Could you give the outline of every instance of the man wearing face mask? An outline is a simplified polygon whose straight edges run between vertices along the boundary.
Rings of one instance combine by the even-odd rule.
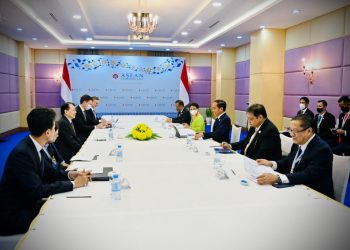
[[[349,108],[350,104],[350,100],[348,96],[343,96],[339,98],[338,103],[340,108],[342,112],[339,116],[337,130],[335,131],[337,136],[337,145],[335,145],[332,149],[333,153],[339,155],[344,155],[342,154],[348,155],[350,154],[349,150],[350,146],[350,112]]]
[[[88,95],[83,95],[80,99],[80,103],[81,104],[76,107],[76,116],[74,120],[73,118],[73,123],[75,128],[76,134],[80,140],[84,143],[90,134],[93,129],[98,128],[104,128],[103,124],[92,125],[88,123],[89,119],[86,113],[87,110],[91,109],[91,105],[88,103],[93,99]]]
[[[335,141],[335,137],[333,133],[332,134],[332,129],[334,128],[336,123],[335,121],[335,117],[330,113],[326,110],[327,106],[327,101],[323,100],[319,100],[317,104],[317,110],[318,114],[316,114],[315,118],[316,126],[317,124],[316,130],[316,134],[318,135],[331,146],[334,145]]]
[[[305,97],[301,97],[299,101],[299,105],[300,109],[297,113],[297,115],[303,114],[307,114],[308,115],[313,119],[314,119],[314,113],[310,110],[308,108],[309,103],[309,99],[308,98],[304,96]]]
[[[177,117],[175,118],[166,118],[166,122],[173,123],[181,123],[179,124],[185,123],[190,124],[191,120],[191,115],[189,111],[184,106],[184,102],[181,100],[177,100],[175,103],[177,113]]]

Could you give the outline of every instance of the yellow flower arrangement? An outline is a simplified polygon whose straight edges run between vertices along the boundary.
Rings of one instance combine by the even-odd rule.
[[[161,137],[153,132],[151,128],[147,125],[143,123],[139,123],[132,129],[131,134],[130,134],[126,137],[132,138],[143,141],[145,140],[156,139]]]

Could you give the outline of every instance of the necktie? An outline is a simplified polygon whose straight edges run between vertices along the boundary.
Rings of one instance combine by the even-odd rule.
[[[96,120],[97,116],[95,110],[93,110],[93,113]]]
[[[83,113],[85,121],[86,121],[87,117],[86,119],[86,110],[84,110]]]
[[[40,175],[43,176],[45,166],[45,162],[46,158],[47,157],[45,152],[44,149],[41,149],[40,152],[41,157],[40,166]]]
[[[319,133],[319,130],[320,126],[323,116],[319,115],[318,114],[317,128],[317,133]]]
[[[70,122],[71,127],[74,133],[75,136],[76,134],[75,129],[73,124],[74,123]]]
[[[213,131],[215,131],[217,126],[219,122],[219,118],[216,118],[213,126]]]
[[[302,155],[302,150],[300,146],[299,146],[298,150],[293,162],[292,166],[291,173],[293,173],[295,168],[299,163],[301,161]]]
[[[255,130],[254,134],[252,135],[249,141],[249,142],[245,148],[244,153],[245,156],[248,149],[255,137],[258,131],[259,130]]]

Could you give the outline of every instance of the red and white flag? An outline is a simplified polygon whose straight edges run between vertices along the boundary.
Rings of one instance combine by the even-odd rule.
[[[179,99],[183,101],[185,105],[189,104],[189,91],[190,89],[188,76],[187,71],[186,63],[184,61],[183,69],[182,69],[180,85],[179,92]]]
[[[61,84],[61,98],[66,102],[72,102],[72,96],[70,79],[67,65],[66,60],[67,59],[65,59],[63,67],[62,77]]]

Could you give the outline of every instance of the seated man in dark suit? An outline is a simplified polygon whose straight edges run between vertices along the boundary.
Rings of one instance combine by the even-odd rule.
[[[281,145],[280,135],[278,130],[274,124],[267,118],[267,114],[264,106],[260,104],[254,104],[249,106],[247,110],[247,119],[249,123],[250,127],[247,137],[243,140],[235,143],[229,144],[225,142],[221,144],[225,148],[229,148],[235,150],[242,150],[242,153],[248,157],[255,160],[260,158],[272,160],[279,160],[282,158]]]
[[[307,114],[308,115],[313,119],[314,119],[314,114],[309,108],[308,110],[309,101],[310,103],[309,98],[304,96],[305,97],[301,97],[299,101],[300,110],[297,113],[297,115],[303,114]]]
[[[55,144],[58,150],[66,162],[69,162],[72,157],[78,152],[82,145],[81,140],[77,137],[74,126],[72,121],[76,118],[76,111],[74,103],[68,102],[61,106],[61,114],[62,116],[58,123],[59,123],[59,136],[56,141]]]
[[[100,101],[99,97],[95,96],[92,96],[90,101],[89,102],[89,103],[91,107],[90,109],[86,110],[87,119],[89,124],[93,125],[97,125],[101,123],[105,126],[107,127],[111,127],[111,122],[107,121],[106,120],[102,118],[98,118],[95,110],[99,105]]]
[[[208,133],[203,132],[199,132],[195,134],[195,139],[201,139],[199,138],[207,139],[211,138],[216,141],[220,143],[224,141],[229,141],[229,136],[232,129],[231,121],[229,116],[225,113],[227,105],[225,101],[221,100],[215,100],[212,104],[211,108],[213,114],[216,118],[213,127],[213,131]]]
[[[331,146],[335,144],[336,140],[336,136],[332,133],[332,129],[335,128],[336,123],[335,118],[333,115],[326,110],[327,106],[327,101],[323,100],[319,100],[317,104],[317,110],[318,114],[316,114],[315,119],[316,125],[317,123],[316,133],[317,135]]]
[[[178,100],[175,102],[177,113],[178,111],[177,116],[176,118],[168,118],[167,117],[166,122],[173,123],[178,123],[182,124],[185,123],[190,124],[191,120],[191,115],[189,110],[184,108],[184,103],[182,100]]]
[[[55,134],[52,141],[51,141],[47,144],[44,146],[44,150],[48,157],[47,157],[49,161],[54,168],[58,170],[64,170],[69,166],[65,161],[58,150],[55,144],[56,141],[58,137],[59,131],[58,132],[59,126],[59,124],[56,120],[55,125]]]
[[[102,124],[94,125],[89,124],[88,119],[86,112],[88,110],[91,108],[89,102],[92,98],[88,95],[83,95],[80,99],[80,103],[81,104],[76,107],[76,116],[74,120],[73,118],[73,123],[75,128],[76,134],[80,140],[84,143],[90,134],[93,129],[98,128],[104,128],[106,127]]]
[[[299,115],[291,119],[290,132],[294,143],[292,146],[290,154],[285,158],[279,161],[274,162],[263,159],[258,159],[257,163],[261,165],[269,166],[281,173],[277,175],[269,173],[262,174],[257,178],[258,184],[290,183],[291,184],[303,184],[311,188],[332,198],[334,197],[333,183],[332,178],[332,173],[333,155],[329,145],[319,138],[314,132],[316,126],[314,121],[309,115]]]
[[[341,155],[349,155],[350,139],[350,98],[347,96],[343,96],[339,98],[338,103],[340,108],[342,112],[339,116],[338,121],[338,126],[336,131],[337,139],[337,143],[332,148],[334,154]]]
[[[53,110],[45,108],[35,108],[27,115],[27,121],[30,135],[24,138],[12,151],[8,157],[5,165],[3,177],[0,184],[0,198],[1,202],[0,211],[0,235],[7,235],[25,233],[28,229],[32,221],[37,215],[43,203],[42,198],[46,198],[54,194],[70,191],[79,187],[86,186],[89,180],[89,174],[74,171],[62,172],[55,170],[51,165],[47,164],[47,157],[43,148],[47,143],[52,142],[55,134],[55,123],[54,125],[55,113]]]

